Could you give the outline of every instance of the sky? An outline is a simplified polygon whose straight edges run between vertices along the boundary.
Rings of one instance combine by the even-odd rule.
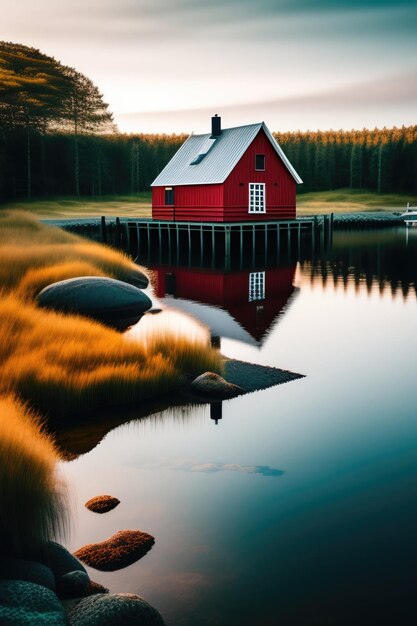
[[[2,0],[0,39],[33,46],[90,77],[102,92],[120,130],[124,132],[208,132],[212,113],[221,115],[223,128],[263,121],[274,131],[378,127],[417,124],[417,0],[182,0]]]

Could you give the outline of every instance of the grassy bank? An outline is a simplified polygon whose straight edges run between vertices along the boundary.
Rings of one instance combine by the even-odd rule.
[[[1,206],[5,209],[23,209],[32,212],[41,218],[99,217],[100,215],[126,217],[151,217],[151,192],[143,192],[134,196],[107,196],[100,199],[82,198],[62,198],[15,202]],[[375,192],[369,192],[358,189],[339,189],[339,190],[305,193],[299,193],[297,199],[298,215],[321,214],[332,212],[360,212],[370,210],[398,210],[404,207],[408,201],[417,203],[417,198],[409,195],[401,194],[379,194]]]
[[[39,417],[13,396],[0,398],[0,511],[0,556],[28,556],[43,542],[64,535],[68,527],[65,487],[57,475],[56,470],[58,458],[57,450],[51,440],[41,429]]]
[[[207,370],[221,371],[221,356],[209,346],[208,334],[204,334],[190,338],[170,331],[149,333],[145,342],[126,337],[96,322],[80,317],[61,314],[37,308],[33,300],[35,293],[51,281],[78,275],[104,274],[123,279],[136,270],[136,266],[124,255],[99,244],[91,243],[59,230],[41,225],[30,216],[9,213],[0,216],[0,320],[0,394],[14,394],[46,413],[65,415],[105,406],[135,403],[170,391],[182,384],[185,375],[197,375]]]
[[[63,197],[28,200],[23,200],[10,203],[0,204],[0,210],[21,210],[30,212],[40,218],[52,218],[89,217],[111,216],[128,217],[149,217],[151,214],[151,192],[142,192],[131,196],[104,196],[100,198],[82,197]]]
[[[144,272],[143,268],[139,268],[128,256],[112,249],[61,230],[41,224],[33,215],[13,211],[0,212],[0,289],[4,292],[13,292],[23,298],[31,297],[34,292],[55,281],[79,275],[105,275],[122,280],[130,281],[140,271]]]
[[[303,215],[337,213],[349,213],[380,210],[395,211],[402,210],[406,206],[407,202],[416,202],[417,198],[409,195],[397,194],[379,194],[375,192],[369,192],[358,189],[340,189],[335,191],[314,192],[303,194],[299,194],[297,198],[297,214],[301,216]]]

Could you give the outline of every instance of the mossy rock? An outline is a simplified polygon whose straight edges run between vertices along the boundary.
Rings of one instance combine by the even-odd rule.
[[[161,616],[157,610],[139,596],[132,594],[100,594],[81,599],[79,602],[72,602],[65,605],[67,609],[67,617],[71,626],[164,626],[164,622]]]
[[[92,498],[85,503],[85,507],[91,511],[97,513],[102,514],[108,512],[113,509],[120,504],[120,500],[112,496],[108,495],[101,495]]]
[[[0,581],[0,624],[10,626],[65,626],[67,622],[64,608],[55,593],[43,586],[29,582],[17,580],[9,580],[7,581]]]
[[[45,587],[53,591],[55,590],[55,578],[50,568],[43,564],[28,560],[23,559],[5,558],[0,560],[0,580],[15,580],[31,582]]]
[[[86,573],[86,570],[80,561],[61,545],[54,542],[46,542],[43,546],[38,559],[44,564],[51,569],[57,581],[65,574],[75,571],[80,571]]]
[[[62,575],[57,582],[57,594],[61,597],[79,597],[85,595],[90,583],[89,577],[87,573],[79,570],[76,570]]]
[[[133,563],[141,558],[150,550],[154,543],[154,537],[141,531],[135,530],[124,530],[117,533],[108,539],[102,542],[93,544],[89,544],[81,548],[74,553],[75,556],[89,566],[102,571],[114,571],[125,567]]]

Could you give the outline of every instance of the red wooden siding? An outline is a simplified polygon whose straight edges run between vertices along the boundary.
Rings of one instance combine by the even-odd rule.
[[[161,220],[174,221],[174,206],[167,206],[164,204],[165,198],[165,187],[152,187],[152,215],[153,219]],[[175,194],[174,199],[175,201]]]
[[[152,190],[152,215],[154,219],[161,220],[190,221],[222,222],[224,219],[223,184],[216,184],[214,185],[190,185],[174,186],[174,207],[168,207],[164,205],[165,193],[165,187],[154,187]]]
[[[226,180],[224,186],[225,221],[260,221],[280,219],[294,219],[296,215],[296,183],[275,151],[263,130],[261,130]],[[248,195],[248,186],[250,182],[255,183],[265,183],[266,205],[266,213],[248,213],[249,200]],[[265,171],[255,171],[255,158],[255,154],[265,154]]]
[[[175,275],[175,296],[177,297],[218,305],[222,305],[224,301],[224,297],[223,274],[219,272],[216,273],[209,270],[197,270],[167,266],[154,266],[153,270],[157,277],[157,282],[155,289],[157,297],[163,297],[166,295],[165,286],[165,274],[168,273]]]

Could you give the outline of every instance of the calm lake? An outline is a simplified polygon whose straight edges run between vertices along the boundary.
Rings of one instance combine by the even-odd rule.
[[[147,315],[129,333],[139,337],[149,324],[171,324],[184,333],[202,332],[189,316],[209,326],[226,356],[298,372],[305,378],[221,403],[218,407],[175,408],[117,426],[113,430],[85,428],[90,450],[61,466],[70,485],[75,515],[69,549],[105,539],[121,529],[140,529],[155,535],[155,546],[142,560],[118,572],[106,573],[89,570],[93,579],[116,591],[138,593],[159,609],[169,626],[416,624],[417,556],[417,230],[400,228],[368,231],[335,231],[332,242],[314,254],[304,250],[279,261],[225,271],[220,267],[153,263],[153,291],[164,309],[159,315]],[[115,510],[100,517],[84,508],[84,501],[106,492],[122,500]]]

